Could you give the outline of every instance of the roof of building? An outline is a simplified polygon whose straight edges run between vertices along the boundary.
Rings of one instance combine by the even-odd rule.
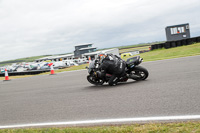
[[[75,45],[75,47],[77,46],[81,46],[90,45],[94,45],[91,43],[87,43],[85,44],[81,44]]]
[[[37,59],[35,60],[46,60],[51,59],[62,58],[67,57],[74,56],[74,54],[65,54],[67,55],[54,56],[50,56]]]
[[[96,49],[96,47],[87,47],[85,48],[81,48],[78,50],[83,50],[92,49]]]
[[[40,60],[49,59],[54,56],[47,56],[49,57],[45,57],[37,59],[35,60]]]
[[[82,54],[86,56],[93,55],[100,54],[102,51],[98,51],[94,52],[88,53]]]
[[[55,56],[51,57],[51,59],[62,58],[67,57],[71,57],[75,55],[73,54],[67,54],[65,55]]]
[[[110,49],[99,51],[88,53],[82,54],[86,56],[99,54],[103,52],[104,53],[114,50],[118,49],[119,48],[113,48],[115,49]]]
[[[189,25],[189,23],[184,23],[186,24],[181,24],[168,26],[165,28],[177,27],[185,25]]]

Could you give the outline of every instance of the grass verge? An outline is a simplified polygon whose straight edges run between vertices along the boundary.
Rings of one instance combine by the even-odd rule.
[[[144,47],[140,47],[130,48],[124,49],[120,49],[119,52],[122,53],[133,51],[137,51],[138,49],[138,51],[145,50],[149,50],[149,47],[151,46],[142,46]]]
[[[140,54],[140,56],[144,59],[145,63],[147,61],[152,61],[168,59],[183,57],[191,56],[200,55],[200,43],[195,43],[195,44],[184,46],[178,47],[167,49],[159,49],[144,53]],[[124,58],[125,61],[128,58]]]
[[[158,123],[138,124],[129,125],[113,126],[108,126],[88,127],[76,127],[56,128],[36,128],[18,129],[2,129],[1,128],[0,133],[133,133],[131,132],[138,133],[182,133],[199,133],[200,131],[200,122],[180,122],[178,123]]]

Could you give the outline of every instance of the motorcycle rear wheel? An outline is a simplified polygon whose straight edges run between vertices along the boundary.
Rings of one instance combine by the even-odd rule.
[[[133,70],[133,72],[132,70],[130,74],[133,74],[137,76],[137,78],[132,78],[137,81],[144,80],[148,77],[149,74],[147,69],[141,66],[136,66]]]

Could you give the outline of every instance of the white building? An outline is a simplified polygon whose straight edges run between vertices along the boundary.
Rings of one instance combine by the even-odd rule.
[[[97,58],[100,53],[103,53],[112,54],[116,55],[120,57],[119,54],[119,49],[117,48],[113,48],[115,49],[110,49],[99,51],[88,53],[83,54],[83,56],[85,56],[88,60],[90,56],[91,60],[92,58],[92,60]]]
[[[74,54],[65,54],[67,55],[53,56],[45,57],[38,59],[35,60],[35,62],[48,61],[46,60],[56,61],[69,60],[73,60],[74,58]]]

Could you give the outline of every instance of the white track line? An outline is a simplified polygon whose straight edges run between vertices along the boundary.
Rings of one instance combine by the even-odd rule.
[[[187,115],[185,116],[169,116],[151,117],[147,117],[129,118],[111,119],[106,119],[94,120],[76,121],[61,122],[43,123],[28,124],[14,125],[10,125],[0,126],[0,129],[12,128],[16,128],[33,127],[52,126],[59,126],[63,125],[64,126],[75,125],[98,124],[103,124],[108,123],[110,124],[115,123],[132,122],[140,122],[157,121],[164,121],[181,120],[191,120],[200,119],[200,115]]]

